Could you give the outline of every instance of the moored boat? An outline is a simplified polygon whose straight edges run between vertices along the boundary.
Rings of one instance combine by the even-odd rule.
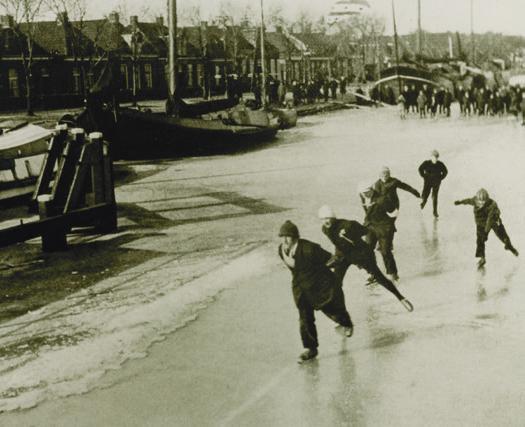
[[[53,131],[42,127],[25,122],[8,120],[0,123],[0,128],[3,132],[0,136],[0,200],[10,199],[31,194],[34,188]]]

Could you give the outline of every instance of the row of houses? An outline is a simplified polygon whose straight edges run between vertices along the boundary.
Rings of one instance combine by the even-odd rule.
[[[66,13],[60,13],[54,21],[16,24],[11,16],[0,16],[0,109],[24,108],[28,96],[37,109],[79,105],[95,81],[109,56],[119,57],[120,63],[122,96],[124,100],[151,98],[165,98],[167,93],[166,72],[168,31],[162,17],[153,22],[140,22],[137,16],[132,16],[127,23],[121,22],[119,15],[114,12],[104,19],[94,20],[70,21]],[[259,29],[248,25],[236,26],[209,25],[206,21],[197,26],[179,28],[177,36],[178,66],[178,78],[183,96],[205,96],[223,93],[227,90],[228,75],[235,74],[244,77],[245,85],[261,69]],[[318,33],[292,34],[280,28],[266,32],[265,45],[266,68],[273,77],[283,82],[306,81],[320,75],[327,77],[339,76],[351,77],[359,64],[363,66],[363,55],[358,47],[340,46],[336,37]]]

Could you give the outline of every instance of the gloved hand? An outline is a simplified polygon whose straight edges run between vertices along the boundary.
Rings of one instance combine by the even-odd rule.
[[[460,205],[460,202],[458,201],[454,201],[454,205],[457,205],[455,206]]]

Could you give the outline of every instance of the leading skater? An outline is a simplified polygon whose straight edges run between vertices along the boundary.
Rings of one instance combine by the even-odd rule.
[[[483,188],[478,191],[474,197],[456,201],[453,203],[456,205],[469,205],[473,206],[474,215],[476,224],[477,239],[476,258],[479,258],[478,265],[479,269],[486,264],[485,249],[485,243],[491,230],[493,230],[496,235],[504,244],[506,249],[516,256],[520,254],[513,246],[502,222],[500,215],[500,211],[496,202],[490,198],[488,192]]]
[[[358,222],[344,219],[338,219],[330,206],[324,205],[319,210],[318,215],[322,222],[322,231],[328,237],[335,247],[335,252],[333,265],[335,273],[342,287],[343,278],[347,270],[352,264],[367,271],[373,278],[378,283],[393,294],[409,312],[413,311],[413,305],[403,296],[392,282],[382,273],[377,264],[373,249],[362,238],[367,235],[369,230]]]
[[[299,237],[299,231],[296,225],[290,221],[286,221],[281,227],[279,232],[282,242],[279,246],[278,252],[280,257],[292,273],[292,290],[295,303],[299,312],[300,328],[301,339],[305,350],[299,357],[299,363],[315,358],[318,354],[318,343],[314,312],[316,309],[321,311],[340,326],[345,336],[351,337],[353,333],[353,325],[349,314],[346,308],[343,291],[335,275],[325,264],[331,259],[331,254],[323,249],[317,244]]]
[[[448,171],[444,163],[439,160],[439,152],[436,150],[432,150],[430,159],[423,162],[418,169],[419,173],[424,180],[424,184],[421,199],[422,197],[421,208],[422,210],[425,206],[431,191],[432,192],[433,212],[435,218],[439,217],[437,208],[438,206],[438,195],[441,183],[446,178]]]

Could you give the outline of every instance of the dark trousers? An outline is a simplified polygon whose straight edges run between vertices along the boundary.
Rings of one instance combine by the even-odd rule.
[[[381,233],[378,233],[372,229],[371,230],[367,237],[369,244],[372,249],[375,249],[376,245],[377,245],[382,256],[383,260],[386,270],[387,274],[397,274],[398,272],[397,265],[393,253],[393,240],[395,231],[395,227],[391,227],[390,229],[385,232],[382,229]]]
[[[503,223],[499,220],[492,228],[492,229],[501,242],[503,242],[506,250],[514,249]],[[485,243],[488,239],[488,235],[489,234],[485,233],[484,227],[477,225],[477,238],[476,257],[485,257]]]
[[[434,215],[437,215],[438,199],[438,195],[441,182],[434,183],[436,182],[430,182],[429,180],[425,180],[422,192],[422,204],[421,202],[422,209],[426,204],[431,191],[432,192],[433,210]]]
[[[355,263],[356,267],[363,269],[373,277],[377,282],[379,284],[389,291],[399,300],[405,299],[404,298],[392,281],[387,278],[378,267],[375,257],[372,252],[369,259],[364,262]],[[339,282],[342,284],[344,276],[347,270],[353,263],[349,260],[345,258],[344,260],[335,267],[334,272]]]
[[[298,300],[297,307],[299,312],[300,332],[302,342],[304,348],[314,349],[318,347],[317,328],[316,330],[314,308],[304,296]],[[319,308],[325,315],[338,324],[345,327],[349,327],[353,326],[350,316],[346,308],[343,291],[339,286],[334,289],[334,294],[330,302]]]

